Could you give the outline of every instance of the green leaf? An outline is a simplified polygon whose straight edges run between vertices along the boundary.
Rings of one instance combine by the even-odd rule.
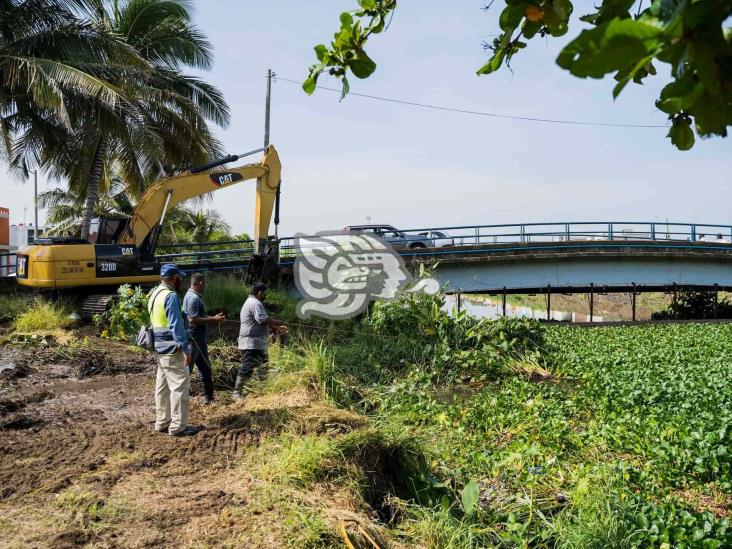
[[[672,127],[669,130],[667,136],[678,149],[683,151],[691,149],[695,142],[694,132],[691,127],[691,120],[685,116],[682,116],[674,118]]]
[[[344,29],[349,29],[352,27],[353,23],[353,16],[348,12],[342,12],[340,16],[341,27],[342,31]]]
[[[580,20],[596,25],[604,23],[616,18],[623,19],[631,17],[629,10],[635,4],[636,0],[604,0],[599,7],[597,12],[580,17]]]
[[[462,506],[466,514],[471,515],[475,510],[476,505],[478,501],[480,492],[477,483],[472,479],[461,491]]]
[[[542,24],[538,22],[534,22],[527,20],[525,20],[522,26],[522,33],[525,38],[530,39],[534,37],[542,28]]]
[[[692,76],[687,74],[687,76],[683,78],[670,83],[662,89],[659,100],[656,103],[657,108],[666,113],[673,115],[685,110],[689,110],[696,102],[702,91],[702,87]]]
[[[317,59],[322,63],[323,63],[328,51],[325,45],[321,44],[314,46],[314,48]]]
[[[563,68],[569,70],[574,76],[583,77],[601,78],[611,72],[626,70],[646,57],[655,55],[663,45],[662,31],[651,25],[627,19],[615,19],[593,29],[584,31],[564,48],[557,59],[557,64]]]
[[[376,8],[376,0],[358,0],[358,2],[360,6],[363,10],[372,10]]]
[[[524,16],[526,8],[529,5],[525,1],[514,5],[508,5],[501,13],[499,20],[499,24],[502,31],[507,32],[512,32],[520,23]]]
[[[346,76],[343,76],[341,80],[342,80],[342,88],[340,100],[341,102],[346,96],[350,90],[350,85],[348,80]]]
[[[313,75],[313,77],[309,77],[303,82],[302,87],[305,92],[310,95],[315,91],[316,85],[316,79]]]
[[[368,56],[364,50],[358,49],[356,52],[356,57],[349,61],[348,65],[355,76],[362,79],[369,77],[376,69],[376,63]]]
[[[501,49],[494,54],[485,65],[482,66],[477,72],[478,75],[483,75],[492,73],[499,69],[505,57],[506,53],[505,49]]]
[[[559,18],[565,21],[567,21],[573,10],[573,6],[571,0],[554,0],[552,5],[554,11]]]

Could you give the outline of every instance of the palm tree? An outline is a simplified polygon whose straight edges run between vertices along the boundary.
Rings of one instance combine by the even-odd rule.
[[[192,208],[181,205],[168,215],[169,237],[172,243],[185,242],[213,242],[217,240],[229,240],[231,228],[223,219],[217,211],[201,207]]]
[[[47,213],[45,234],[49,236],[66,236],[79,237],[84,214],[85,196],[60,188],[55,188],[38,195],[39,206],[48,209]],[[100,193],[94,211],[94,216],[128,216],[132,213],[134,205],[126,191],[124,183],[117,177],[112,177],[110,186]]]
[[[186,1],[180,0],[128,0],[122,4],[117,1],[91,0],[95,5],[89,13],[95,18],[94,26],[120,37],[146,61],[149,71],[128,66],[114,67],[108,75],[126,101],[113,110],[100,107],[75,111],[74,131],[66,132],[59,124],[38,122],[18,140],[15,151],[16,158],[35,157],[52,177],[69,180],[69,190],[85,199],[80,237],[87,238],[90,223],[98,197],[110,186],[111,174],[119,174],[130,192],[136,194],[151,182],[191,164],[203,162],[221,148],[208,128],[207,120],[225,127],[229,120],[228,105],[216,88],[194,77],[181,74],[180,67],[210,68],[212,47],[191,23]],[[37,146],[42,142],[47,146],[44,150]]]
[[[72,111],[94,105],[103,108],[117,108],[125,99],[120,89],[111,83],[107,76],[116,71],[116,67],[133,67],[139,71],[145,71],[148,65],[135,50],[118,37],[87,21],[81,21],[75,15],[85,0],[0,0],[0,142],[0,155],[7,157],[12,156],[14,140],[40,121],[70,131],[74,124]],[[37,148],[44,148],[43,135],[36,135]],[[27,167],[22,157],[16,160],[16,166]]]

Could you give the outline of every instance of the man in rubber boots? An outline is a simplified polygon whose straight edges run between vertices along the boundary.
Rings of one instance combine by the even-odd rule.
[[[208,326],[218,324],[225,320],[223,313],[213,316],[206,316],[205,304],[203,298],[207,284],[204,274],[197,272],[191,276],[191,285],[183,300],[183,309],[188,321],[188,332],[191,345],[192,360],[188,370],[191,375],[194,365],[198,368],[200,380],[204,388],[204,403],[209,406],[214,400],[214,392],[213,375],[207,347],[207,336]]]
[[[252,286],[250,294],[241,309],[240,318],[241,325],[238,341],[238,347],[242,352],[241,363],[236,380],[234,391],[232,395],[235,400],[241,399],[245,385],[250,379],[255,368],[262,368],[268,361],[268,334],[270,328],[278,333],[283,334],[287,333],[287,328],[282,321],[270,318],[265,310],[264,303],[266,296],[267,287],[264,283],[258,282]]]
[[[155,352],[158,362],[155,393],[156,414],[155,431],[162,433],[166,432],[170,435],[179,436],[193,435],[198,432],[198,428],[188,426],[189,404],[189,366],[191,362],[191,351],[183,315],[177,293],[181,289],[185,274],[175,264],[163,264],[160,272],[161,284],[152,291],[148,303],[148,310],[154,335]]]

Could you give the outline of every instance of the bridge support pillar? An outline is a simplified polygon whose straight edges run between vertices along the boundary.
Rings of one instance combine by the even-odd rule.
[[[636,321],[636,299],[637,295],[636,286],[634,282],[632,285],[632,321]]]
[[[502,296],[502,316],[505,317],[506,315],[506,289],[504,286]]]
[[[456,295],[457,297],[457,311],[458,313],[461,312],[462,304],[461,293],[459,290]]]
[[[551,321],[551,285],[547,285],[547,321]]]
[[[589,304],[590,318],[590,322],[593,322],[594,312],[594,285],[592,282],[590,285]]]

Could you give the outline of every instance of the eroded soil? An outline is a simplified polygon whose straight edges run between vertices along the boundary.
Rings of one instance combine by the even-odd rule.
[[[13,364],[13,368],[5,368],[0,377],[0,547],[161,547],[204,546],[269,547],[302,546],[297,533],[319,517],[333,515],[330,503],[337,495],[298,494],[274,490],[248,473],[244,456],[259,445],[262,438],[285,428],[316,432],[337,425],[346,430],[358,417],[335,420],[322,413],[301,387],[286,394],[252,397],[234,404],[221,392],[218,405],[204,408],[199,396],[192,399],[190,423],[204,426],[195,437],[179,438],[153,432],[154,365],[152,359],[105,340],[92,339],[92,346],[104,348],[106,360],[127,366],[80,379],[78,363],[43,359],[55,355],[0,346],[0,363]],[[341,513],[351,512],[346,504]]]

